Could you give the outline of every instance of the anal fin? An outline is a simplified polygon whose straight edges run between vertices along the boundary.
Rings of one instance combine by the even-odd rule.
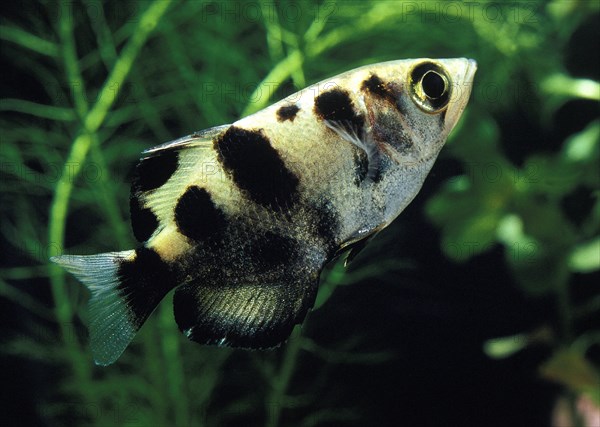
[[[177,289],[174,296],[174,310],[177,323],[182,332],[191,340],[204,344],[212,344],[255,349],[275,347],[287,339],[295,325],[303,321],[309,309],[313,306],[317,288],[317,276],[306,282],[298,281],[276,283],[212,285],[202,285],[195,283],[189,283]]]

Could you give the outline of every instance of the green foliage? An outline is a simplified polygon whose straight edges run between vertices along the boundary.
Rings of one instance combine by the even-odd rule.
[[[600,100],[599,82],[569,75],[563,62],[568,39],[591,12],[598,12],[598,2],[455,3],[439,2],[250,2],[156,1],[106,4],[84,0],[77,2],[24,3],[19,19],[1,18],[2,56],[29,87],[3,87],[0,150],[1,238],[13,254],[0,271],[0,295],[29,311],[28,336],[12,339],[3,350],[19,357],[37,359],[65,372],[64,379],[38,409],[51,424],[128,425],[229,425],[244,419],[264,420],[267,426],[277,426],[288,408],[307,406],[318,397],[291,394],[300,358],[310,355],[323,362],[317,369],[324,375],[331,363],[375,364],[390,359],[387,353],[362,353],[355,340],[333,349],[324,348],[297,329],[284,347],[273,353],[254,355],[187,344],[175,326],[169,302],[162,303],[116,366],[104,370],[94,367],[81,326],[87,322],[84,289],[47,261],[56,253],[95,253],[134,247],[127,224],[128,170],[143,149],[257,111],[284,95],[329,76],[367,63],[411,57],[472,57],[478,61],[477,83],[467,110],[442,156],[459,161],[466,173],[450,178],[426,204],[426,214],[441,230],[441,246],[446,257],[461,263],[502,244],[505,260],[522,290],[533,297],[554,295],[558,302],[561,328],[556,341],[549,340],[559,356],[542,367],[542,374],[577,393],[590,393],[590,376],[597,378],[597,369],[585,359],[588,349],[599,342],[596,331],[574,332],[576,313],[599,313],[598,295],[577,308],[571,303],[569,288],[573,275],[597,272],[600,267],[600,185],[598,173],[600,122],[594,121],[566,137],[557,151],[537,149],[517,165],[504,152],[513,142],[505,139],[498,116],[519,108],[541,128],[550,131],[557,111],[570,99]],[[316,308],[323,306],[337,286],[350,285],[410,267],[407,261],[386,257],[366,264],[359,258],[349,270],[337,261],[323,278]],[[306,416],[295,424],[360,423],[361,411],[341,407]],[[594,195],[593,206],[579,222],[569,220],[562,202],[584,186]],[[499,357],[527,346],[500,340],[485,346],[486,353]],[[30,294],[42,279],[51,285],[53,305],[50,309]],[[232,379],[228,371],[237,367],[249,384],[224,394]],[[374,245],[386,246],[383,234]]]
[[[597,208],[593,208],[578,228],[564,214],[561,201],[580,185],[598,189],[598,165],[600,137],[600,122],[596,121],[568,139],[558,153],[551,155],[538,154],[530,156],[520,168],[511,164],[491,142],[499,138],[492,125],[483,119],[479,122],[480,130],[464,137],[465,142],[451,147],[452,153],[467,165],[470,174],[455,177],[428,203],[427,213],[443,230],[443,248],[448,257],[462,261],[490,249],[496,242],[505,245],[506,260],[525,290],[537,294],[552,291],[568,280],[568,271],[593,271],[599,268],[597,246],[592,241],[600,225]]]

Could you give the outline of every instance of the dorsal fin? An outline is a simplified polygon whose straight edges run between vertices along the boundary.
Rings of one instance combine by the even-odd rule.
[[[144,156],[142,160],[150,155],[159,155],[163,152],[169,150],[178,150],[196,147],[201,147],[208,144],[212,144],[212,140],[219,135],[227,130],[231,125],[222,125],[199,131],[187,136],[168,142],[159,145],[145,150],[143,152]]]
[[[209,186],[225,179],[220,169],[213,146],[213,139],[226,130],[229,125],[209,129],[145,150],[136,168],[130,195],[130,207],[132,227],[137,240],[144,243],[173,222],[174,210],[178,200],[190,186]]]

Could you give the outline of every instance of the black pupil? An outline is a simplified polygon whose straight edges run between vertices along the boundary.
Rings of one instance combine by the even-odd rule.
[[[427,71],[423,76],[421,82],[423,91],[427,97],[433,99],[437,99],[441,97],[446,91],[446,87],[444,79],[437,73],[433,71]]]

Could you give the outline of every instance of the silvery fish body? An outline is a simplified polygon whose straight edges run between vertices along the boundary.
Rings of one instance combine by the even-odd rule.
[[[416,195],[446,139],[467,104],[477,64],[471,59],[421,59],[392,61],[365,66],[315,84],[233,124],[212,128],[145,151],[138,165],[132,187],[130,206],[133,232],[140,244],[139,249],[88,256],[65,255],[52,258],[86,285],[90,291],[90,341],[96,364],[113,364],[163,297],[174,288],[174,315],[179,328],[190,339],[200,343],[249,348],[270,348],[286,340],[295,324],[301,323],[315,300],[320,272],[328,261],[346,250],[351,258],[373,236],[397,217]]]

